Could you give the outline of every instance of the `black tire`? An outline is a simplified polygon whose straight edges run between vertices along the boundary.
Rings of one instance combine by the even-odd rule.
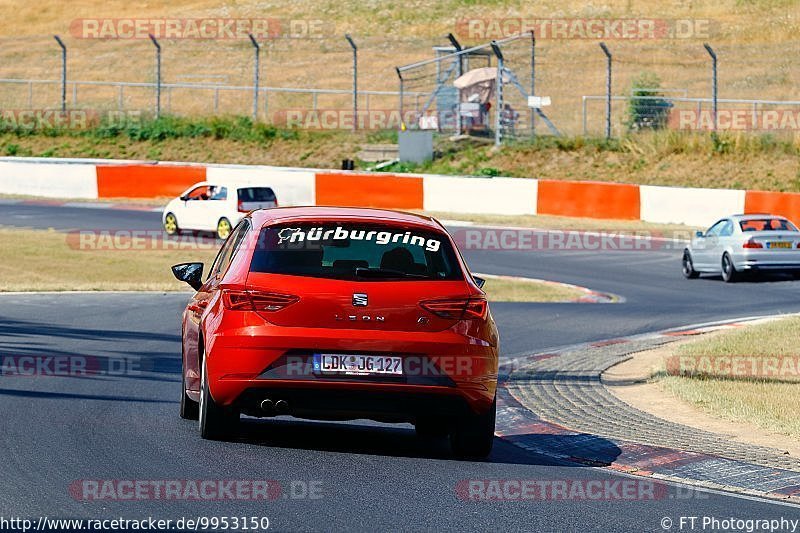
[[[177,218],[172,212],[168,212],[165,216],[163,225],[165,233],[169,235],[176,235],[180,233],[180,228],[178,224]]]
[[[180,406],[180,417],[189,420],[198,420],[199,416],[199,403],[193,400],[187,395],[186,390],[185,376],[182,368],[182,390]]]
[[[723,280],[727,283],[732,283],[738,281],[741,275],[736,270],[732,260],[727,252],[725,252],[722,257],[721,261],[722,269],[722,276]]]
[[[419,417],[415,423],[415,430],[418,437],[425,439],[438,439],[448,436],[450,428],[447,421],[439,418],[431,417]]]
[[[690,279],[695,279],[699,277],[699,273],[693,267],[693,263],[690,252],[686,249],[683,254],[682,265],[682,272],[685,278]]]
[[[201,372],[201,393],[199,405],[199,426],[200,434],[203,439],[216,440],[224,440],[235,435],[238,429],[239,413],[237,410],[219,405],[215,402],[209,391],[206,363],[204,357]]]
[[[484,414],[465,417],[456,421],[450,433],[450,440],[453,453],[458,459],[481,460],[487,458],[491,451],[494,439],[496,415],[496,396],[491,406]]]
[[[218,239],[225,241],[233,228],[230,222],[227,218],[223,217],[218,222],[216,233]]]

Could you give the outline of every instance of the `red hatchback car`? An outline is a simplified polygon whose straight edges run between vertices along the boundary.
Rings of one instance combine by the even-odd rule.
[[[384,422],[413,423],[421,436],[449,436],[454,453],[459,457],[484,458],[491,451],[495,422],[499,340],[480,279],[472,276],[449,234],[439,222],[429,217],[385,210],[324,207],[259,209],[244,217],[227,238],[203,282],[203,263],[185,263],[172,267],[174,275],[197,290],[182,315],[183,390],[180,416],[198,420],[202,437],[220,440],[235,433],[240,414],[259,417],[282,415],[325,420],[371,419]]]

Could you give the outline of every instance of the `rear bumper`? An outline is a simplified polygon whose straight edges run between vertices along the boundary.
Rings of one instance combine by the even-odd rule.
[[[300,418],[332,420],[370,419],[389,423],[412,422],[421,417],[440,417],[450,419],[484,411],[491,406],[491,400],[485,402],[483,394],[456,393],[452,390],[401,386],[377,388],[373,385],[365,387],[352,384],[337,387],[323,386],[302,387],[295,383],[275,383],[268,387],[251,387],[244,390],[232,404],[242,412],[254,416],[269,416],[270,412],[265,414],[260,407],[262,400],[269,399],[275,402],[282,400],[288,403],[287,414]]]
[[[420,415],[459,415],[483,412],[491,406],[495,394],[498,366],[497,348],[481,340],[450,330],[438,332],[418,332],[281,327],[269,324],[226,329],[224,334],[212,335],[207,344],[207,360],[210,392],[217,403],[236,407],[248,414],[261,415],[259,405],[265,399],[289,402],[289,414],[306,418],[337,419],[367,418],[386,421],[412,421]],[[314,353],[358,353],[399,356],[403,359],[403,376],[377,376],[323,375],[315,372],[311,363]]]
[[[796,271],[800,270],[800,250],[791,250],[767,251],[759,249],[749,251],[741,252],[734,256],[734,263],[737,270],[750,271]]]

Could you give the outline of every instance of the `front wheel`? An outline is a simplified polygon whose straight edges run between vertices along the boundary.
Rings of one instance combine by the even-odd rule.
[[[230,221],[226,218],[222,217],[218,222],[216,234],[219,239],[223,240],[227,239],[227,238],[231,231],[232,227]]]
[[[169,235],[176,235],[180,230],[176,216],[170,212],[165,216],[163,225],[165,232]]]
[[[722,257],[722,277],[725,282],[730,283],[738,281],[739,277],[739,273],[736,269],[730,256],[726,251]]]
[[[490,408],[483,414],[464,417],[456,422],[450,434],[451,447],[455,456],[461,459],[482,460],[486,458],[491,451],[494,439],[496,415],[496,396]]]
[[[690,253],[688,251],[684,251],[682,263],[682,272],[685,278],[689,279],[693,279],[698,278],[699,274],[693,267],[693,262]]]
[[[230,437],[235,434],[238,428],[239,416],[238,411],[220,405],[215,402],[209,391],[209,381],[206,362],[204,357],[201,373],[201,380],[199,410],[199,428],[201,437],[205,439],[214,440],[223,440]]]

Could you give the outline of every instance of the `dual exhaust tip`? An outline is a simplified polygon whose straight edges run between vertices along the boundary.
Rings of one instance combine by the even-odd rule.
[[[276,415],[280,415],[287,414],[289,409],[289,405],[287,401],[281,400],[274,401],[271,399],[264,399],[260,405],[261,410],[269,414]]]

